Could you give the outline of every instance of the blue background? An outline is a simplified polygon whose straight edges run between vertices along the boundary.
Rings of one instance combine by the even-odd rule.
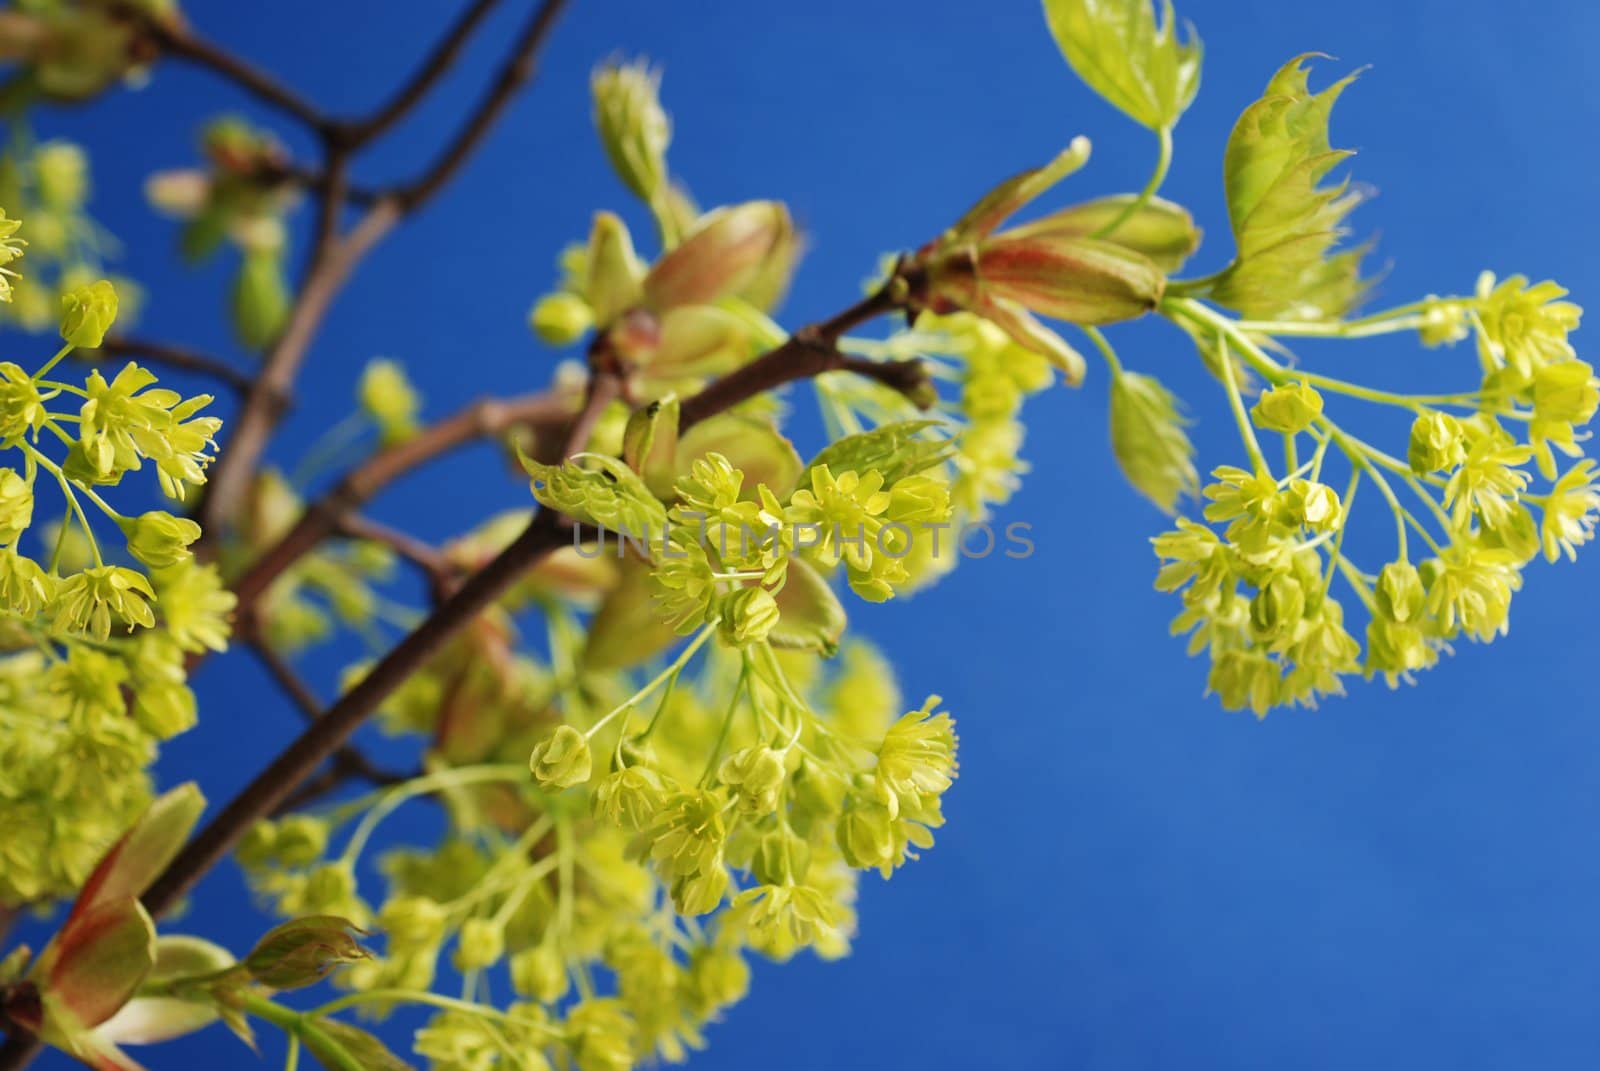
[[[1105,374],[1097,367],[1081,394],[1058,389],[1032,402],[1027,456],[1036,472],[1004,517],[1032,522],[1039,552],[1028,562],[979,561],[921,598],[854,616],[897,660],[908,696],[940,691],[961,722],[962,770],[937,847],[890,884],[864,879],[859,945],[848,961],[758,967],[752,996],[715,1029],[701,1067],[1343,1068],[1357,1066],[1584,1067],[1600,1053],[1600,854],[1594,814],[1600,771],[1591,624],[1600,560],[1529,568],[1510,634],[1490,649],[1467,645],[1413,689],[1363,685],[1317,711],[1227,715],[1202,695],[1205,668],[1165,634],[1175,602],[1150,590],[1160,515],[1124,487],[1106,450]],[[607,54],[645,52],[666,66],[665,99],[679,122],[670,162],[704,203],[765,196],[787,199],[810,236],[811,249],[785,314],[797,324],[849,301],[881,252],[920,243],[999,176],[1042,161],[1078,132],[1095,139],[1096,158],[1068,195],[1139,187],[1151,163],[1152,140],[1074,80],[1029,1],[578,3],[557,31],[538,80],[448,192],[361,268],[316,344],[281,461],[344,412],[363,362],[377,354],[404,359],[438,416],[482,392],[517,393],[544,383],[555,361],[524,329],[527,305],[552,282],[556,250],[585,232],[591,210],[628,204],[589,132],[587,72]],[[1308,49],[1334,54],[1321,77],[1372,64],[1335,113],[1334,142],[1360,149],[1354,173],[1382,192],[1356,219],[1381,235],[1382,302],[1470,288],[1480,268],[1557,277],[1582,299],[1600,293],[1594,201],[1600,92],[1586,70],[1600,9],[1578,0],[1523,5],[1514,17],[1490,0],[1349,0],[1336,4],[1189,0],[1207,47],[1202,93],[1180,127],[1170,196],[1192,207],[1210,232],[1196,269],[1220,267],[1230,250],[1218,175],[1227,130],[1281,62]],[[127,244],[122,266],[150,286],[147,333],[228,352],[221,274],[183,270],[173,255],[173,228],[141,207],[142,178],[193,159],[193,122],[224,109],[262,114],[207,76],[172,64],[150,86],[41,123],[95,148],[98,214]],[[193,22],[342,113],[367,109],[409,68],[456,5],[415,0],[377,5],[282,0],[274,4],[191,3]],[[198,777],[213,801],[225,800],[298,726],[292,710],[243,657],[212,662],[198,679],[204,722],[165,750],[163,778]],[[525,497],[485,449],[420,475],[384,498],[374,513],[438,539]],[[1240,459],[1224,407],[1175,331],[1145,324],[1114,334],[1129,366],[1160,374],[1190,401],[1207,466]],[[1426,352],[1403,339],[1304,352],[1325,370],[1367,382],[1474,385],[1471,347]],[[442,94],[359,172],[375,182],[427,160],[516,24],[503,17]],[[262,928],[231,865],[209,879],[184,927],[242,947]],[[170,1050],[145,1050],[153,1067],[254,1065],[255,1060],[215,1028]],[[328,693],[345,651],[306,662]],[[1383,528],[1357,551],[1371,564],[1390,551]],[[814,407],[796,393],[800,433],[814,433]]]

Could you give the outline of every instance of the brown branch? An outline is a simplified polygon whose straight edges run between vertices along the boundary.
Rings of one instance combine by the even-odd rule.
[[[253,382],[251,376],[221,360],[183,347],[146,339],[112,336],[103,340],[97,352],[116,357],[142,357],[146,364],[157,365],[210,377],[239,392],[248,392]]]
[[[518,39],[499,76],[438,160],[414,183],[378,200],[347,236],[340,237],[319,225],[321,237],[285,329],[265,358],[262,372],[233,423],[228,445],[212,473],[199,518],[211,540],[236,516],[314,336],[331,302],[364,254],[400,221],[438,191],[465,162],[509,104],[517,89],[532,76],[537,55],[567,0],[544,0]],[[335,135],[329,135],[330,169],[326,200],[343,200],[337,166],[342,157]]]
[[[555,514],[543,510],[518,538],[458,590],[374,666],[372,670],[313,723],[190,841],[144,896],[144,905],[156,916],[170,910],[205,872],[222,859],[253,823],[274,810],[351,736],[373,711],[449,641],[510,588],[528,568],[569,538]]]
[[[426,576],[435,592],[446,591],[452,586],[459,570],[440,549],[410,534],[359,514],[346,513],[338,524],[339,533],[349,538],[367,541],[383,545],[416,567]]]
[[[232,585],[243,617],[248,615],[269,586],[303,556],[337,530],[352,515],[397,478],[450,451],[473,441],[495,438],[517,427],[565,428],[572,417],[575,403],[568,395],[543,393],[510,400],[485,399],[475,403],[403,442],[380,451],[349,472],[332,490],[309,506],[290,531],[263,555]]]
[[[432,165],[415,181],[397,193],[406,210],[410,211],[436,193],[462,166],[504,111],[519,88],[533,77],[540,48],[568,0],[543,0],[520,34],[510,57],[466,123]]]
[[[278,685],[293,702],[303,718],[308,722],[314,722],[324,715],[324,706],[304,680],[281,654],[262,639],[254,638],[247,644]],[[358,777],[379,785],[387,785],[399,783],[413,776],[385,770],[376,765],[357,749],[345,745],[332,756],[332,770],[346,777]]]
[[[152,14],[141,5],[118,1],[111,6],[115,13],[136,23],[145,37],[165,53],[216,73],[261,101],[319,132],[328,130],[331,122],[320,110],[272,76],[200,36],[176,19],[166,19]]]
[[[459,58],[465,43],[481,22],[498,4],[500,0],[476,0],[461,15],[449,32],[441,39],[411,78],[382,106],[366,119],[341,124],[336,136],[339,143],[352,151],[380,136],[397,123],[439,82]]]
[[[898,300],[887,285],[855,305],[827,321],[799,329],[786,342],[748,364],[716,380],[682,403],[680,423],[682,430],[785,383],[834,371],[850,371],[873,378],[907,395],[914,402],[925,409],[931,401],[931,386],[920,360],[877,362],[847,356],[836,347],[839,339],[853,327],[898,307]]]

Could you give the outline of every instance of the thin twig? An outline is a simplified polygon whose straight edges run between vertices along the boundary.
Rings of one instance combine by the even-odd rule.
[[[367,251],[402,219],[439,191],[465,162],[509,104],[517,89],[532,76],[537,55],[567,0],[544,0],[525,27],[495,81],[443,153],[415,182],[377,200],[345,238],[323,232],[323,241],[313,250],[310,269],[297,297],[285,329],[266,356],[261,374],[232,425],[228,446],[212,473],[199,516],[208,541],[220,533],[237,514],[311,342],[331,302]],[[331,168],[326,198],[338,192],[339,184]],[[336,134],[329,139],[330,164],[338,159]]]
[[[329,128],[330,120],[318,109],[273,76],[201,37],[180,21],[153,15],[145,5],[124,1],[111,4],[115,13],[138,24],[142,33],[165,53],[212,71],[267,104],[320,132]]]
[[[416,72],[386,103],[365,119],[341,125],[337,135],[339,142],[352,151],[380,136],[397,123],[439,82],[459,58],[467,40],[486,16],[496,7],[500,0],[476,0],[460,16],[449,32],[441,38]]]
[[[147,339],[113,335],[103,340],[97,352],[116,357],[142,357],[145,363],[203,375],[214,379],[236,391],[247,392],[253,383],[251,376],[220,359],[183,347]]]
[[[567,0],[544,0],[521,32],[510,58],[455,138],[417,180],[400,190],[398,195],[408,211],[425,201],[441,188],[465,162],[486,135],[520,88],[533,76],[540,47],[566,5]]]

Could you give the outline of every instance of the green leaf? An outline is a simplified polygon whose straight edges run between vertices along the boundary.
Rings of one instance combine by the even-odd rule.
[[[1180,413],[1177,399],[1155,377],[1121,370],[1112,379],[1110,406],[1110,424],[1113,452],[1127,480],[1139,491],[1165,512],[1174,513],[1179,497],[1199,493],[1199,477],[1194,461],[1195,449],[1184,430],[1187,422]]]
[[[329,1071],[412,1071],[412,1066],[388,1050],[380,1040],[364,1030],[336,1020],[317,1020],[315,1030],[307,1030],[301,1036],[306,1048]]]
[[[1195,97],[1200,81],[1202,45],[1192,26],[1186,23],[1186,41],[1180,41],[1170,0],[1163,0],[1159,22],[1151,0],[1044,0],[1045,15],[1058,45],[1077,75],[1111,104],[1150,129],[1171,128]]]
[[[952,448],[948,440],[927,438],[921,433],[941,422],[929,420],[913,420],[887,424],[873,430],[839,439],[820,451],[800,474],[795,486],[809,488],[811,471],[825,465],[833,472],[877,470],[883,474],[886,488],[903,479],[939,464],[949,456]]]
[[[520,460],[531,478],[532,495],[540,503],[580,522],[639,538],[659,537],[666,520],[665,508],[639,476],[618,459],[596,454],[579,454],[560,465],[545,465],[525,457]]]
[[[107,1020],[132,998],[155,962],[155,929],[149,915],[136,900],[126,898],[97,904],[91,911],[78,916],[64,929],[44,988],[48,1018],[89,1028]],[[67,1017],[58,1016],[59,1009],[69,1013]]]
[[[1310,93],[1305,55],[1279,69],[1262,98],[1243,112],[1230,137],[1224,160],[1226,196],[1237,249],[1235,261],[1212,288],[1211,297],[1246,316],[1263,319],[1325,320],[1342,316],[1361,301],[1368,289],[1359,272],[1366,246],[1333,252],[1346,234],[1345,219],[1363,198],[1346,181],[1323,184],[1330,172],[1354,153],[1330,147],[1328,128],[1331,110],[1340,93],[1357,77],[1353,73],[1319,93]]]
[[[204,808],[205,800],[192,781],[171,790],[155,800],[106,855],[91,874],[68,917],[64,933],[80,917],[107,903],[139,898],[178,853]]]

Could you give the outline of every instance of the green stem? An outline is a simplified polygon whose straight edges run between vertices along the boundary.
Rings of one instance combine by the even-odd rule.
[[[1085,325],[1082,329],[1105,359],[1113,376],[1120,376],[1123,371],[1122,365],[1113,348],[1102,332],[1097,328]]]
[[[585,739],[591,739],[607,724],[616,717],[629,710],[652,693],[670,678],[675,678],[716,630],[717,622],[713,621],[705,626],[670,665],[625,701],[601,718],[584,733]]]
[[[74,344],[69,342],[65,344],[62,348],[39,369],[31,376],[35,381],[39,381],[75,348]]]
[[[1247,412],[1237,383],[1227,335],[1219,331],[1217,338],[1219,349],[1219,363],[1230,406],[1238,426],[1241,438],[1258,473],[1270,475],[1271,471],[1256,436]]]
[[[1115,217],[1108,223],[1089,236],[1096,239],[1108,239],[1151,200],[1159,190],[1165,179],[1171,166],[1173,151],[1172,132],[1170,127],[1163,126],[1157,129],[1158,145],[1158,155],[1155,168],[1150,178],[1135,200],[1131,202]]]
[[[240,995],[240,1002],[245,1011],[281,1029],[292,1039],[297,1039],[315,1050],[320,1060],[332,1061],[331,1071],[364,1071],[364,1065],[317,1025],[316,1019],[320,1017],[318,1012],[304,1013],[295,1012],[258,995],[246,992]]]
[[[339,860],[342,864],[354,866],[378,824],[388,815],[409,799],[441,789],[463,787],[474,784],[522,780],[529,776],[525,766],[506,764],[454,768],[416,778],[377,794],[378,798],[358,825]]]

